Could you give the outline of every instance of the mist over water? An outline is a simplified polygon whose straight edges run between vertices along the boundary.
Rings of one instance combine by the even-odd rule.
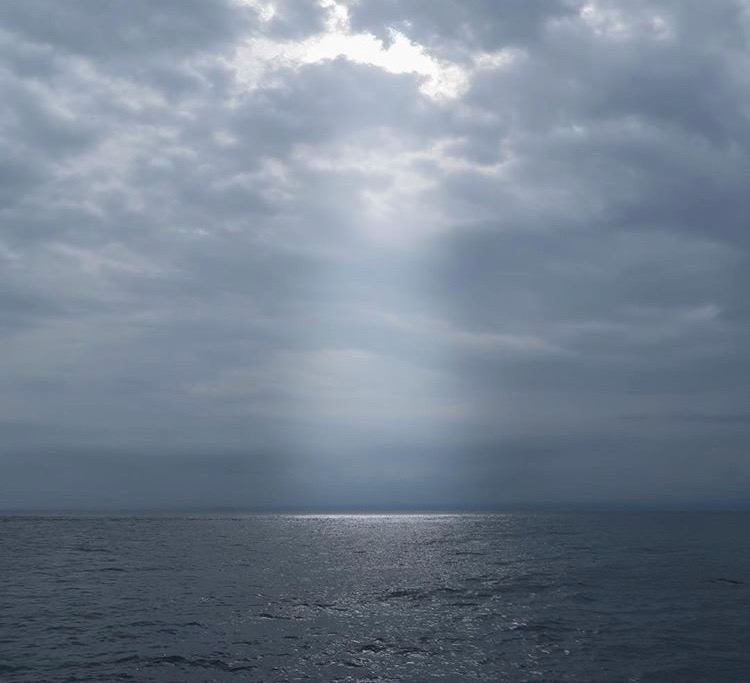
[[[213,517],[0,517],[0,678],[7,683],[122,680],[153,681],[547,681],[668,683],[747,681],[750,662],[746,641],[750,603],[750,549],[747,513],[573,513],[489,515],[340,515]]]

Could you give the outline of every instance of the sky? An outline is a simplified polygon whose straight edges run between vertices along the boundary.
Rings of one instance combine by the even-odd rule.
[[[111,0],[27,0],[0,5],[0,509],[411,509],[488,508],[521,505],[718,506],[750,503],[750,236],[750,3],[745,0],[323,0]]]

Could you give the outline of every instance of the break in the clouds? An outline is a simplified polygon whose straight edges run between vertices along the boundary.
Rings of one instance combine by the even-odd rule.
[[[450,507],[537,503],[689,504],[743,501],[750,484],[750,368],[748,236],[750,157],[750,6],[743,0],[557,1],[268,0],[124,2],[25,0],[0,6],[0,415],[0,507],[314,506]]]

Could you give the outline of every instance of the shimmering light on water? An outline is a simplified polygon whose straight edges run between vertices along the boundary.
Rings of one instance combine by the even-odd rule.
[[[694,514],[482,515],[317,515],[169,518],[0,518],[0,678],[7,683],[124,680],[151,681],[630,681],[634,682],[745,681],[750,662],[746,641],[750,603],[750,514]]]

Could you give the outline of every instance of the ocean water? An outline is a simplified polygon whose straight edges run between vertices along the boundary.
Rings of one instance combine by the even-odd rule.
[[[531,681],[723,683],[750,681],[750,515],[742,513],[573,513],[564,514],[339,516],[103,517],[0,517],[0,680],[6,682],[155,681]]]

